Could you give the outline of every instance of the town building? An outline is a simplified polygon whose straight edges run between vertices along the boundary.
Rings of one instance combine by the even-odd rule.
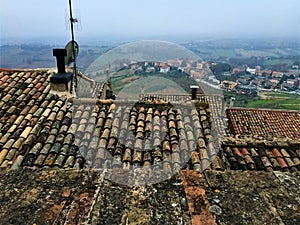
[[[167,65],[162,65],[160,69],[160,72],[163,73],[168,73],[170,71],[170,67]]]
[[[299,86],[299,80],[295,79],[287,79],[287,81],[284,81],[281,86],[281,89],[296,90]]]

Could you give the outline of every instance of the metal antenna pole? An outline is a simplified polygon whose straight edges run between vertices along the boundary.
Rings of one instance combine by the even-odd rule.
[[[74,41],[74,29],[73,22],[75,22],[72,14],[72,4],[71,0],[69,0],[69,4],[70,16],[70,21],[71,29],[72,41]]]
[[[71,33],[72,42],[73,54],[75,56],[76,52],[75,54],[75,47],[74,40],[75,42],[74,31],[74,27],[73,23],[77,22],[77,20],[73,18],[72,8],[72,4],[71,0],[69,0],[70,19]],[[76,63],[76,58],[74,57],[73,72],[74,77],[74,81],[75,91],[77,87],[77,80]]]

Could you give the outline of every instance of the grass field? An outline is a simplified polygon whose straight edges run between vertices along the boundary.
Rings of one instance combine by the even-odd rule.
[[[267,68],[273,65],[278,64],[286,64],[290,67],[291,67],[294,61],[290,59],[268,59],[270,60],[265,60],[263,64],[263,67]]]
[[[300,110],[300,96],[295,94],[284,93],[270,92],[264,92],[259,94],[261,95],[257,97],[256,97],[251,101],[249,101],[247,106],[250,108],[264,108],[277,109],[296,110]]]
[[[238,55],[235,49],[230,49],[212,48],[202,48],[198,49],[194,49],[194,50],[200,57],[204,57],[204,58],[208,56],[213,57],[227,57],[229,58],[234,57],[238,57]]]
[[[260,94],[274,98],[280,99],[281,98],[297,98],[297,95],[288,93],[276,92],[261,92]],[[299,95],[298,97],[300,97]]]
[[[142,88],[144,89],[144,93],[147,94],[186,94],[185,90],[177,83],[171,80],[166,77],[156,76],[144,76],[129,82],[122,82],[122,80],[119,81],[121,82],[116,84],[119,85],[113,90],[116,91],[118,99],[138,99]],[[127,81],[129,81],[128,77],[127,76]]]
[[[188,78],[177,71],[173,71],[167,74],[157,73],[141,73],[137,75],[134,74],[134,71],[124,70],[125,71],[120,71],[116,73],[112,76],[112,85],[116,93],[123,89],[135,85],[139,87],[136,91],[134,87],[134,92],[140,92],[142,86],[144,89],[145,93],[152,93],[159,92],[167,94],[175,93],[179,94],[177,90],[180,90],[180,93],[190,93],[190,85],[197,85],[195,80]]]
[[[261,99],[255,98],[253,101],[249,102],[247,106],[250,108],[262,108],[277,109],[296,110],[300,110],[300,105],[299,100],[294,98],[288,99],[271,99],[273,100]]]

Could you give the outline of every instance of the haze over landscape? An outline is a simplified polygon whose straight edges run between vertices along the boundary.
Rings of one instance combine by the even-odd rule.
[[[151,61],[162,61],[183,69],[192,78],[201,82],[201,88],[207,93],[224,91],[227,99],[236,98],[235,106],[244,107],[260,107],[294,109],[299,110],[299,101],[294,96],[300,94],[299,30],[299,16],[300,2],[296,0],[255,0],[247,1],[233,0],[191,1],[165,0],[141,1],[133,0],[123,1],[119,0],[105,1],[90,0],[86,1],[72,0],[73,15],[79,22],[74,24],[75,28],[75,39],[78,43],[80,51],[77,60],[77,68],[96,81],[102,81],[107,78],[106,71],[109,66],[112,73],[126,67],[123,74],[119,74],[113,83],[118,90],[139,77],[157,75],[162,76],[159,65],[147,64]],[[68,0],[39,1],[35,0],[20,1],[14,0],[1,0],[0,15],[0,68],[54,68],[56,63],[52,53],[52,48],[64,48],[71,38]],[[168,75],[189,88],[190,83],[186,77],[171,71]],[[274,97],[261,91],[283,91]]]
[[[80,18],[81,27],[76,33],[76,38],[80,41],[103,40],[107,41],[108,37],[115,39],[130,38],[157,38],[181,36],[200,37],[207,35],[238,37],[287,37],[297,38],[299,34],[299,8],[300,4],[298,0],[253,0],[249,1],[231,0],[195,1],[191,0],[181,1],[167,0],[139,1],[135,0],[125,1],[118,0],[106,1],[99,1],[93,0],[85,1],[73,0],[74,17]],[[1,20],[1,38],[3,44],[23,41],[50,40],[57,43],[61,40],[69,39],[70,35],[65,22],[68,18],[68,1],[57,0],[47,1],[29,0],[25,1],[11,0],[1,0],[0,16]]]

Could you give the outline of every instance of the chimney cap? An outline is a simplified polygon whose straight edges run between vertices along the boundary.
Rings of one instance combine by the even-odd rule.
[[[67,52],[66,49],[53,49],[53,56],[57,56],[55,57],[60,56],[67,56]]]
[[[193,89],[199,89],[199,86],[195,85],[191,85],[190,88]]]

